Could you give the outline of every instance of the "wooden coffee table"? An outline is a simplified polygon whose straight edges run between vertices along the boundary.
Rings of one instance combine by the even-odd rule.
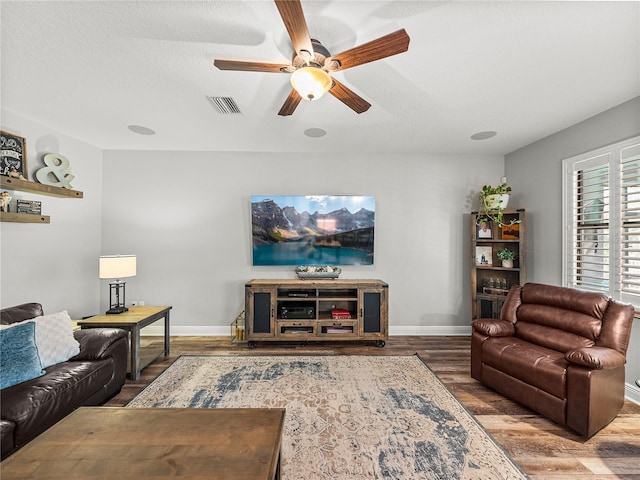
[[[170,314],[171,306],[131,306],[127,312],[119,314],[108,314],[94,316],[77,322],[81,329],[92,328],[120,328],[126,330],[130,333],[129,353],[130,377],[134,380],[140,379],[140,370],[160,355],[150,355],[143,359],[140,344],[141,329],[160,321],[164,321],[164,349],[162,353],[167,357],[170,352]]]
[[[280,478],[280,447],[285,413],[285,409],[148,409],[96,407],[83,407],[75,411],[2,462],[0,468],[2,479],[119,480],[137,480],[179,477],[192,480],[214,479],[235,480],[271,480]]]

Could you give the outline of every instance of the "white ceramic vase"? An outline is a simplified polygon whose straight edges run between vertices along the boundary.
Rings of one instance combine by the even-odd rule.
[[[485,205],[487,209],[495,209],[499,208],[503,210],[507,207],[509,201],[510,195],[506,194],[499,195],[498,193],[493,195],[488,195],[485,199]]]

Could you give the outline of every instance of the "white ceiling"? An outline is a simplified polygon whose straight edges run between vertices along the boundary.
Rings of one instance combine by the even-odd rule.
[[[288,74],[221,71],[212,66],[216,58],[288,63],[292,54],[289,38],[273,1],[1,1],[1,106],[103,149],[147,149],[158,150],[394,152],[505,154],[619,104],[640,95],[640,2],[539,2],[494,1],[450,2],[383,0],[301,0],[311,36],[318,39],[334,54],[404,27],[411,38],[408,52],[333,74],[373,106],[360,116],[329,94],[314,103],[302,102],[290,118],[276,115],[290,90]],[[233,96],[242,111],[242,115],[220,115],[206,97]],[[496,130],[499,134],[490,140],[474,141],[469,136],[484,130]],[[151,137],[130,132],[128,125],[146,126],[158,132]],[[302,133],[309,128],[325,129],[327,136],[312,139]]]

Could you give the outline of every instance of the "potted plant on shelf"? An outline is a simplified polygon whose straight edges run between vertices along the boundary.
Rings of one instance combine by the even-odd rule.
[[[502,262],[502,267],[507,268],[513,268],[513,263],[518,257],[518,253],[514,251],[505,248],[497,252],[497,256]]]
[[[484,185],[479,195],[481,214],[477,218],[489,218],[499,227],[503,227],[503,212],[507,207],[512,189],[507,183],[503,183],[497,186]],[[510,224],[520,223],[519,220],[513,220],[508,223]]]

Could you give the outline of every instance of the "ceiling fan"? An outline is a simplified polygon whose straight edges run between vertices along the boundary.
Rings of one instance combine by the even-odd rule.
[[[371,105],[336,79],[331,77],[329,73],[343,70],[407,51],[410,39],[404,28],[333,56],[319,41],[310,38],[300,0],[274,0],[291,39],[294,51],[292,64],[278,64],[250,61],[216,59],[213,65],[222,70],[250,71],[280,73],[290,73],[293,87],[278,114],[282,116],[292,115],[302,98],[315,101],[327,91],[357,113],[362,113],[368,110]]]

